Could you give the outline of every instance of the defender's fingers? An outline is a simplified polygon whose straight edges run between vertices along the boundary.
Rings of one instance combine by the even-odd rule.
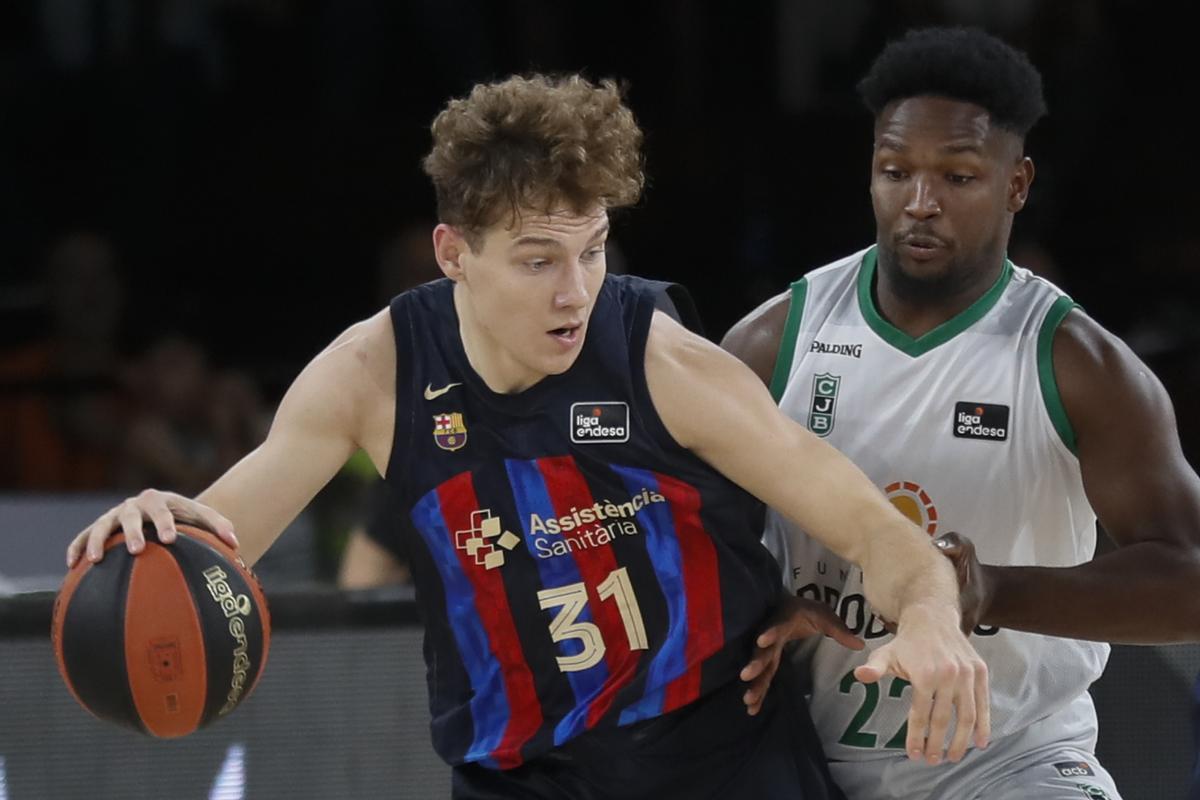
[[[753,681],[750,688],[744,695],[743,699],[748,711],[751,715],[757,714],[761,709],[764,700],[770,689],[770,685],[777,670],[778,661],[772,663],[770,669]]]
[[[820,632],[848,648],[854,650],[862,650],[865,646],[865,642],[856,636],[852,630],[839,618],[834,614],[827,617],[823,616],[816,620],[816,624]]]
[[[766,648],[772,646],[779,638],[781,633],[779,625],[772,625],[763,631],[756,639],[756,645],[761,648]]]
[[[739,674],[740,679],[747,682],[752,681],[761,674],[765,669],[770,660],[770,653],[758,653],[743,668]]]

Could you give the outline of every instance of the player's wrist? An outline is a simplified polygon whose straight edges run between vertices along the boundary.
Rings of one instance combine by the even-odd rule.
[[[996,624],[993,620],[996,599],[1004,594],[1002,587],[1013,571],[995,565],[979,564],[977,572],[976,590],[978,597],[978,610],[976,616],[976,623],[988,625]]]
[[[961,612],[955,604],[931,599],[923,599],[905,604],[898,615],[897,624],[897,630],[901,631],[906,627],[950,627],[957,628],[961,621]]]

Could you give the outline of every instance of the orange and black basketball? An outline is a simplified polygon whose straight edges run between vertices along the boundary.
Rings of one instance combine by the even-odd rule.
[[[146,549],[135,557],[126,550],[124,534],[118,533],[106,542],[104,559],[94,565],[84,557],[68,572],[54,606],[52,634],[58,666],[69,690],[79,703],[96,716],[157,737],[184,736],[228,714],[249,695],[264,670],[269,647],[270,623],[266,602],[256,578],[228,546],[211,533],[181,523],[175,543],[160,545],[151,526],[146,528]]]

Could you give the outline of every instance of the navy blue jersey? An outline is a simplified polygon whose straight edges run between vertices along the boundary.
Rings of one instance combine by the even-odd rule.
[[[413,522],[407,548],[426,629],[425,648],[435,750],[447,761],[510,769],[593,728],[632,724],[679,708],[736,678],[748,655],[748,643],[781,588],[777,565],[759,542],[758,505],[748,494],[672,440],[652,405],[644,376],[644,353],[652,315],[666,287],[630,276],[608,276],[598,297],[579,356],[572,368],[511,396],[492,392],[470,366],[461,343],[451,281],[441,280],[407,291],[390,304],[397,345],[396,431],[386,478]]]

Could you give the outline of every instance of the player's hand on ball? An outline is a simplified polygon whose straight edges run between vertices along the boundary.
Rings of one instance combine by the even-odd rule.
[[[860,650],[865,646],[828,606],[819,602],[788,596],[777,608],[764,631],[757,637],[754,655],[740,673],[740,678],[750,684],[743,698],[749,714],[753,715],[758,713],[781,660],[784,646],[791,641],[816,635],[825,635],[854,650]]]
[[[91,562],[99,562],[103,557],[105,541],[119,530],[124,530],[127,549],[135,554],[145,550],[144,524],[149,522],[157,532],[159,541],[164,544],[171,544],[176,538],[176,520],[192,523],[213,532],[229,546],[236,549],[238,544],[231,522],[213,509],[188,498],[174,493],[147,489],[106,512],[76,536],[67,548],[67,567],[72,567],[84,553]]]
[[[962,615],[962,630],[969,635],[985,614],[991,600],[991,582],[985,569],[976,556],[975,547],[971,539],[955,532],[948,532],[934,539],[934,545],[953,563],[960,590],[960,607]]]
[[[874,683],[889,673],[910,681],[912,702],[907,725],[906,751],[912,761],[924,757],[929,764],[939,764],[944,758],[957,762],[964,756],[972,738],[976,747],[986,747],[990,734],[990,704],[987,666],[958,628],[958,621],[936,610],[912,607],[901,617],[896,638],[873,652],[869,660],[854,671],[855,678],[864,683]],[[948,751],[945,742],[952,730]]]

